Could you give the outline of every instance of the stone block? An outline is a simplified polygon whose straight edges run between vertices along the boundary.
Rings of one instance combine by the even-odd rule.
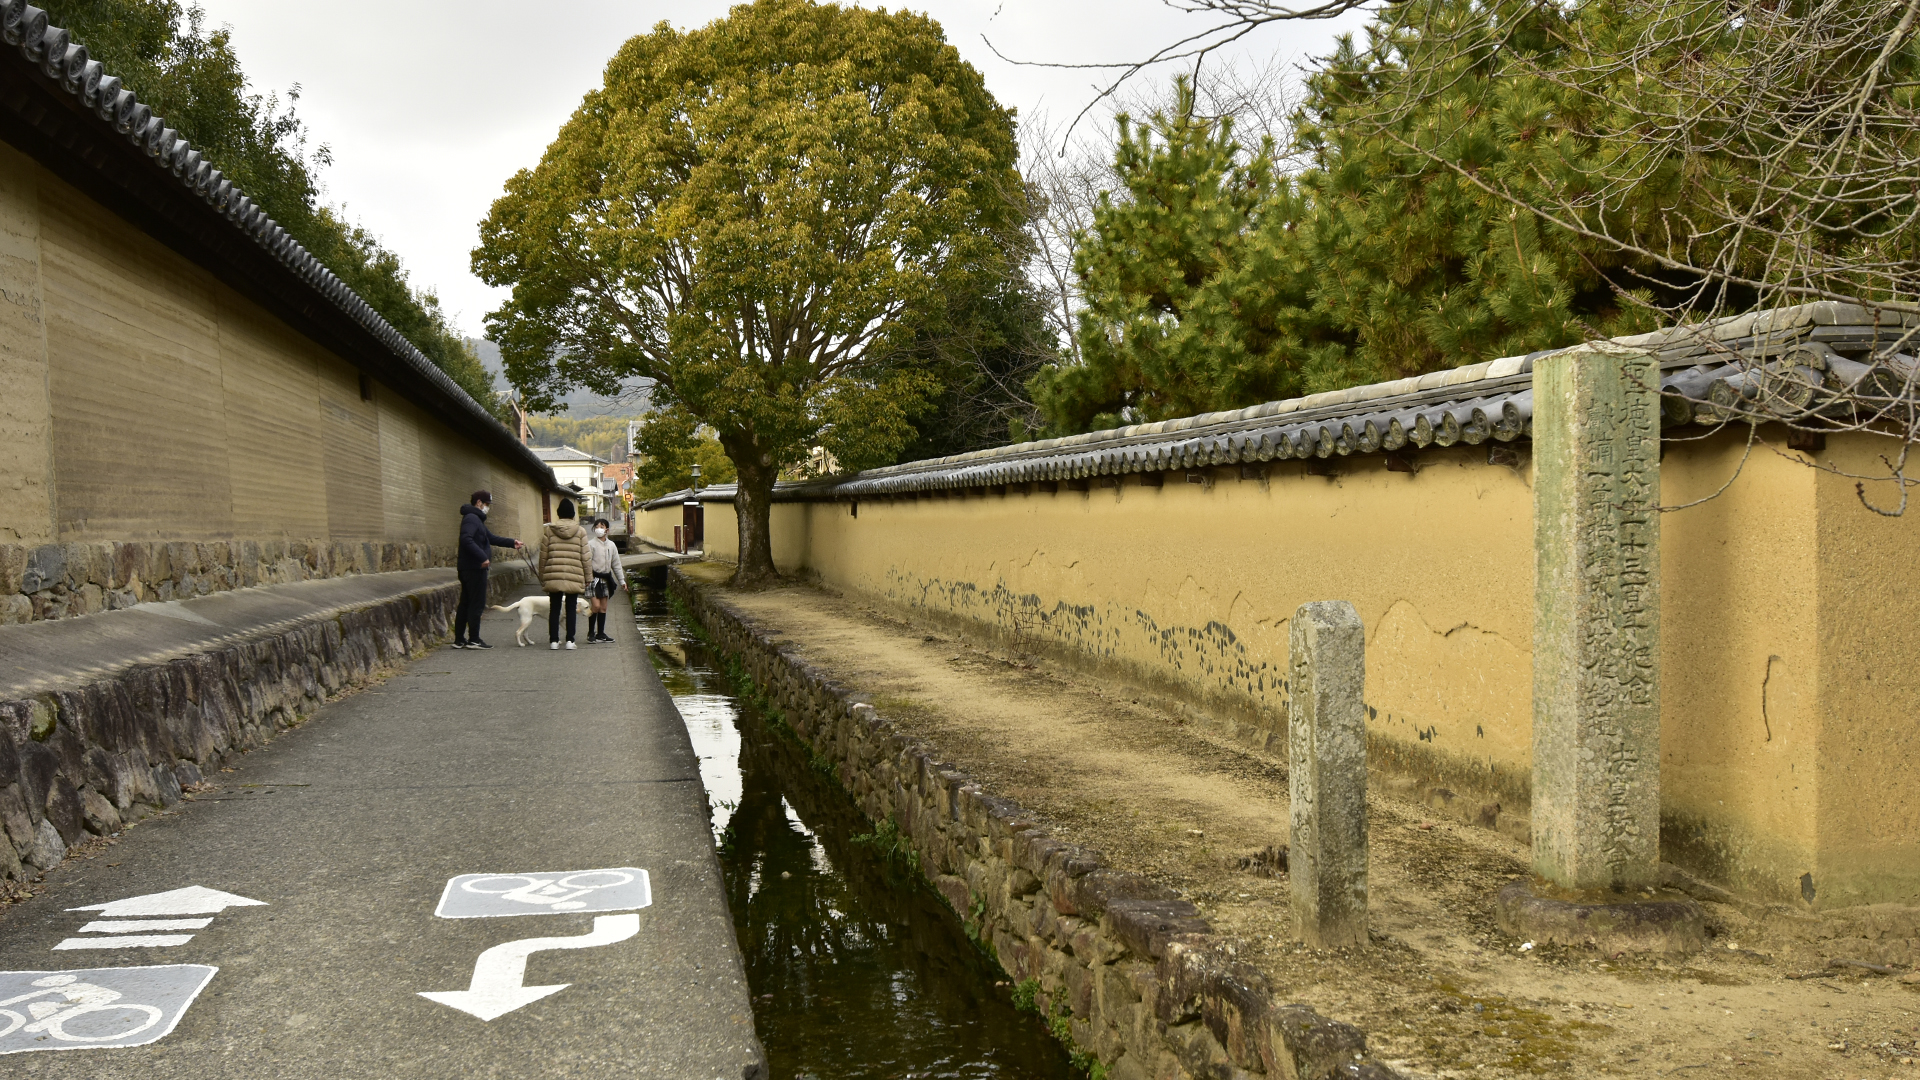
[[[1073,865],[1091,864],[1085,872],[1071,879],[1071,895],[1075,914],[1094,920],[1105,912],[1110,904],[1122,901],[1155,901],[1169,903],[1183,903],[1177,891],[1165,885],[1139,875],[1111,869],[1101,865],[1103,859],[1098,862],[1090,860],[1076,860]]]
[[[100,793],[89,788],[80,792],[82,809],[85,827],[88,831],[98,835],[107,835],[118,831],[122,824],[120,816],[114,805]]]
[[[1072,1015],[1080,1019],[1086,1019],[1091,1015],[1094,989],[1094,971],[1084,963],[1076,963],[1068,966],[1065,972],[1066,989],[1065,1000]]]
[[[1680,954],[1696,952],[1707,947],[1704,912],[1693,899],[1680,894],[1618,902],[1582,902],[1535,895],[1527,880],[1512,882],[1497,895],[1496,921],[1504,931],[1540,942],[1576,948],[1597,947],[1606,955],[1622,951]]]
[[[66,855],[67,846],[55,826],[43,819],[37,822],[29,849],[22,854],[22,860],[42,871],[50,870],[59,865]]]
[[[1238,1067],[1265,1071],[1272,1057],[1268,1019],[1272,1011],[1271,988],[1265,976],[1248,964],[1228,963],[1208,974],[1202,989],[1202,1019],[1232,1063]]]
[[[1532,826],[1534,874],[1565,890],[1624,890],[1657,884],[1659,817],[1659,469],[1661,412],[1658,362],[1652,353],[1599,342],[1539,358],[1534,366],[1535,558]]]
[[[13,544],[0,544],[0,596],[23,592],[23,578],[27,568],[28,549],[21,545]]]
[[[29,813],[28,802],[21,785],[16,783],[0,789],[0,823],[13,847],[22,858],[31,851],[36,836],[36,823],[34,817]]]
[[[104,589],[114,587],[115,560],[114,545],[107,543],[94,543],[86,545],[88,554],[86,583]]]
[[[1291,807],[1289,857],[1292,907],[1296,935],[1314,947],[1361,946],[1367,942],[1367,796],[1364,626],[1352,605],[1340,600],[1300,605],[1290,625],[1289,778]]]
[[[953,910],[964,918],[970,907],[970,893],[967,881],[962,878],[950,875],[942,875],[935,879],[933,883],[936,890],[946,901]]]
[[[1138,956],[1156,959],[1165,955],[1168,943],[1183,936],[1208,934],[1211,928],[1193,905],[1182,900],[1114,900],[1105,907],[1103,925],[1117,941]]]
[[[1305,1005],[1295,1004],[1272,1009],[1267,1018],[1267,1038],[1274,1057],[1265,1064],[1269,1075],[1297,1080],[1324,1080],[1355,1075],[1350,1068],[1364,1062],[1366,1047],[1365,1034],[1356,1027],[1321,1016]]]
[[[77,788],[64,774],[55,777],[50,787],[44,810],[46,820],[52,822],[64,842],[69,846],[80,841],[86,835],[84,810]]]
[[[39,593],[65,583],[68,574],[66,549],[61,545],[41,545],[28,552],[25,568],[22,573],[20,591],[28,594]]]

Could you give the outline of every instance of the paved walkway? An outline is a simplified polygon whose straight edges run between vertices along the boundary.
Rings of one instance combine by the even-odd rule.
[[[156,1080],[178,1077],[654,1077],[699,1080],[765,1075],[709,831],[708,806],[684,727],[625,619],[613,620],[618,643],[565,652],[513,647],[512,617],[488,614],[490,652],[437,650],[385,684],[324,707],[309,723],[242,759],[183,807],[125,832],[104,854],[69,861],[48,877],[46,892],[0,916],[0,1052],[80,1048],[80,1053],[20,1052],[6,1060],[9,1075]]]

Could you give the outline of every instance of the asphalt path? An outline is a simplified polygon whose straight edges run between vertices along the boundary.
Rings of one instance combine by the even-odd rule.
[[[766,1074],[710,834],[708,805],[684,726],[626,619],[613,619],[617,642],[551,652],[536,621],[537,648],[514,647],[512,617],[488,613],[489,652],[439,649],[383,684],[327,705],[301,727],[234,762],[186,805],[127,830],[104,854],[70,860],[47,877],[45,892],[0,914],[0,1030],[7,1075],[155,1080],[179,1077],[670,1077],[679,1080],[757,1078]],[[108,1045],[151,1020],[140,1041],[177,1018],[173,1030],[142,1046]],[[490,1021],[421,993],[432,992],[498,1015]]]

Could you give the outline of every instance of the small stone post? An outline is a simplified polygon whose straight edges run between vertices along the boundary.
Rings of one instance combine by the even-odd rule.
[[[1289,768],[1291,822],[1288,864],[1296,934],[1314,947],[1358,946],[1367,943],[1367,876],[1368,872],[1364,626],[1352,605],[1342,600],[1306,603],[1297,609],[1290,627]]]
[[[1540,878],[1564,890],[1618,892],[1651,886],[1658,881],[1660,740],[1658,515],[1660,432],[1659,369],[1652,353],[1598,342],[1538,359],[1535,364],[1533,433],[1536,558],[1534,641],[1532,827],[1533,871]]]

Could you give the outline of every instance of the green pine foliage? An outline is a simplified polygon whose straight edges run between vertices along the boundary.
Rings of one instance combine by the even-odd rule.
[[[1593,104],[1549,79],[1522,76],[1518,53],[1531,65],[1565,64],[1567,8],[1512,4],[1512,18],[1489,21],[1479,0],[1417,0],[1385,9],[1360,42],[1348,37],[1308,80],[1291,147],[1244,147],[1233,139],[1230,119],[1199,116],[1185,80],[1177,82],[1172,106],[1139,125],[1121,116],[1115,168],[1125,187],[1104,197],[1075,258],[1085,302],[1077,331],[1083,362],[1049,364],[1030,385],[1051,435],[1223,410],[1654,328],[1662,320],[1639,300],[1668,287],[1659,269],[1574,233],[1553,228],[1473,183],[1472,175],[1496,175],[1515,186],[1579,183],[1596,154],[1621,152],[1581,136]],[[1679,197],[1684,180],[1672,169],[1651,171],[1633,204],[1603,211],[1627,220]],[[1304,165],[1284,176],[1274,164],[1279,148]]]
[[[64,27],[105,67],[178,131],[325,266],[329,268],[476,401],[502,416],[491,378],[464,339],[451,328],[434,291],[413,288],[399,259],[364,228],[347,222],[320,201],[314,173],[331,162],[326,147],[307,148],[307,130],[294,112],[297,87],[282,101],[277,95],[253,93],[225,28],[208,29],[203,9],[177,0],[41,0],[53,24]]]
[[[1086,297],[1076,330],[1084,363],[1051,365],[1032,382],[1033,397],[1055,432],[1063,433],[1176,417],[1295,395],[1312,382],[1342,379],[1338,353],[1317,353],[1302,332],[1311,323],[1306,279],[1288,262],[1286,246],[1273,247],[1268,222],[1288,223],[1294,201],[1287,183],[1275,175],[1270,144],[1249,153],[1233,138],[1231,120],[1198,116],[1191,85],[1179,80],[1173,107],[1138,125],[1121,115],[1115,166],[1127,190],[1103,195],[1094,212],[1092,232],[1081,239],[1074,264]]]

